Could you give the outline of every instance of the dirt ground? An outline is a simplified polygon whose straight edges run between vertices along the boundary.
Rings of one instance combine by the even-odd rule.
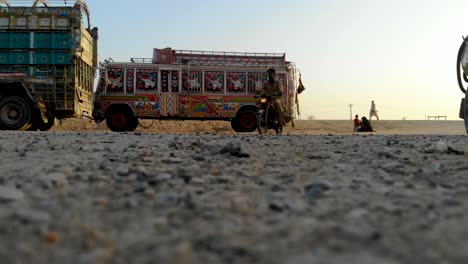
[[[462,135],[466,134],[463,121],[399,121],[393,120],[387,121],[372,121],[372,124],[377,134],[388,135],[407,135],[414,134],[437,135]],[[235,134],[231,127],[229,122],[223,121],[175,121],[143,120],[137,130],[138,131],[156,133],[184,133],[205,132],[223,134]],[[317,135],[330,133],[341,134],[352,134],[353,130],[353,125],[352,121],[342,120],[295,120],[294,129],[290,123],[285,129],[285,133],[296,134],[313,134]],[[67,119],[53,126],[53,131],[108,131],[105,122],[101,123],[100,127],[96,128],[94,123],[87,119]]]

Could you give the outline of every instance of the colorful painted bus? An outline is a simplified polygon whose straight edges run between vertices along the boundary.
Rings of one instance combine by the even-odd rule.
[[[217,120],[230,121],[233,129],[237,132],[254,132],[257,127],[257,100],[253,97],[267,79],[266,71],[270,68],[275,68],[277,73],[277,79],[282,82],[284,91],[283,102],[291,121],[294,113],[297,78],[295,64],[291,62],[286,61],[285,54],[265,53],[216,52],[208,51],[175,50],[168,48],[164,49],[154,49],[153,58],[134,58],[129,62],[115,62],[107,61],[100,66],[100,77],[95,97],[93,117],[100,121],[105,120],[110,130],[117,132],[132,131],[138,127],[139,119]]]

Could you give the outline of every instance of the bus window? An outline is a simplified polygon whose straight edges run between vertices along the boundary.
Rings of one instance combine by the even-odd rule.
[[[198,71],[190,71],[189,74],[185,71],[183,73],[183,88],[182,86],[183,91],[192,92],[201,92],[202,84],[202,72]]]
[[[137,90],[142,91],[157,91],[157,70],[138,69],[136,72],[137,87]]]
[[[204,77],[205,91],[209,93],[223,93],[224,91],[224,72],[220,71],[209,71],[205,72]]]
[[[123,69],[108,69],[107,72],[107,93],[123,93],[124,81],[124,73]]]
[[[174,93],[178,93],[179,91],[179,71],[172,71],[171,74],[171,84],[172,92]]]
[[[266,73],[248,73],[248,92],[251,93],[256,93],[254,92],[259,91],[263,88],[263,84],[267,81],[267,77]]]
[[[134,92],[135,80],[135,70],[133,69],[127,69],[126,72],[126,91],[128,94],[132,94]]]
[[[245,93],[246,87],[246,75],[245,73],[235,72],[228,72],[227,75],[227,89],[229,93]]]
[[[163,93],[166,93],[170,91],[174,93],[180,92],[179,91],[179,72],[177,71],[167,71],[163,70],[162,72],[161,70],[161,88]]]

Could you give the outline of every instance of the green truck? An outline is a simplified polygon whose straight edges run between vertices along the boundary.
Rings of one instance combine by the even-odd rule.
[[[60,2],[59,7],[54,0],[54,6],[50,5],[44,0],[31,1],[29,5],[25,6],[25,0],[20,7],[5,0],[0,0],[0,130],[49,130],[53,125],[55,119],[91,117],[93,105],[93,90],[95,75],[95,69],[98,63],[97,50],[98,30],[90,26],[90,14],[86,3],[82,0],[71,3],[67,1]]]

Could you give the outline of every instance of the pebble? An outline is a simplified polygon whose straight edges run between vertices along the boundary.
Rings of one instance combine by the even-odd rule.
[[[331,188],[329,185],[324,183],[319,182],[317,183],[313,183],[308,185],[304,187],[304,192],[307,198],[312,202],[319,198],[326,192],[330,190]]]
[[[30,223],[46,223],[50,221],[51,220],[51,216],[46,212],[32,209],[20,209],[16,211],[14,215],[22,221]]]
[[[231,140],[225,145],[223,147],[220,151],[221,154],[229,154],[233,156],[241,158],[246,158],[251,156],[249,154],[242,151],[242,143],[238,140]]]
[[[10,187],[0,186],[0,202],[7,202],[23,200],[25,197],[23,191],[16,189],[18,188]]]
[[[40,177],[39,182],[42,187],[46,189],[49,189],[54,187],[59,188],[60,188],[64,187],[67,183],[68,182],[67,177],[64,173],[56,172]]]

